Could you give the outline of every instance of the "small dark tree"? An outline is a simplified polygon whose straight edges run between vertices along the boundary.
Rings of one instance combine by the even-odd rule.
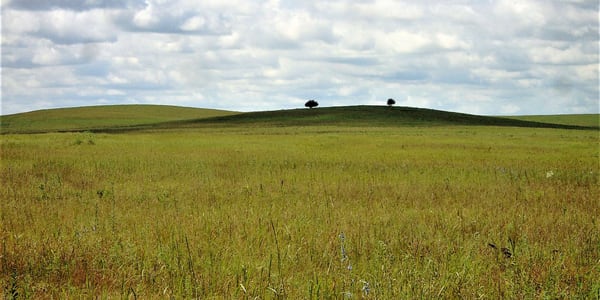
[[[305,103],[305,107],[309,107],[307,108],[311,109],[314,107],[317,107],[319,105],[317,101],[310,99],[312,100],[310,100]]]
[[[396,104],[395,100],[391,98],[390,97],[387,101],[387,105],[390,107],[391,107]]]

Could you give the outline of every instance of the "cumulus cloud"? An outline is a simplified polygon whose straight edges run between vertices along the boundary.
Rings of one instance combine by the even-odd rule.
[[[385,104],[385,99],[394,98],[399,104],[484,114],[598,113],[598,7],[595,1],[580,0],[564,1],[412,1],[364,0],[349,2],[340,0],[308,1],[266,0],[260,1],[129,0],[125,1],[101,0],[13,0],[2,2],[2,114],[52,107],[128,103],[155,103],[218,108],[244,111],[301,107],[306,99],[318,99],[321,105]]]
[[[44,11],[56,9],[65,9],[77,11],[81,11],[98,8],[108,9],[109,8],[121,8],[126,7],[131,4],[137,2],[139,3],[141,0],[128,1],[126,0],[7,0],[6,3],[7,8],[21,10]]]
[[[14,44],[22,43],[27,39],[35,38],[37,40],[48,40],[56,44],[74,44],[109,41],[115,41],[117,37],[117,33],[110,19],[110,13],[106,11],[97,9],[80,12],[67,10],[33,11],[22,11],[6,9],[2,11],[3,33],[3,46],[10,46]],[[34,43],[40,43],[37,41],[31,41]]]
[[[143,5],[138,5],[129,9],[124,10],[120,10],[114,21],[125,31],[162,33],[169,34],[221,35],[231,33],[231,28],[230,19],[233,14],[241,12],[247,9],[247,5],[240,4],[239,7],[225,4],[221,4],[217,1],[182,1],[145,1]]]

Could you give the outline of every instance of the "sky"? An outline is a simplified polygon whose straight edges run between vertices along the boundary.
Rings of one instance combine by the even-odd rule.
[[[384,105],[392,97],[398,106],[411,106],[486,115],[599,113],[599,9],[597,0],[489,0],[408,1],[382,0],[302,0],[1,0],[1,115],[49,108],[117,104],[161,104],[242,111],[276,110],[303,107],[306,100],[315,99],[321,106]]]

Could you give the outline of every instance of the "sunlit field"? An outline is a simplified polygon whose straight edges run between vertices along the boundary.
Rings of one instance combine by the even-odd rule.
[[[200,128],[114,134],[92,133],[59,133],[1,136],[0,199],[0,281],[3,298],[225,298],[353,299],[444,298],[596,298],[600,296],[600,241],[599,140],[598,130],[579,130],[465,126],[409,127],[236,127],[222,129]]]

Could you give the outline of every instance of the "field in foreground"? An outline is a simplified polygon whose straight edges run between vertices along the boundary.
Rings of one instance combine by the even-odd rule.
[[[179,130],[117,134],[69,133],[0,136],[2,155],[0,178],[0,281],[4,298],[13,296],[39,298],[83,298],[100,297],[179,298],[387,298],[595,298],[600,294],[600,250],[599,155],[597,131],[473,126],[367,128],[324,126],[292,127],[268,127]]]

